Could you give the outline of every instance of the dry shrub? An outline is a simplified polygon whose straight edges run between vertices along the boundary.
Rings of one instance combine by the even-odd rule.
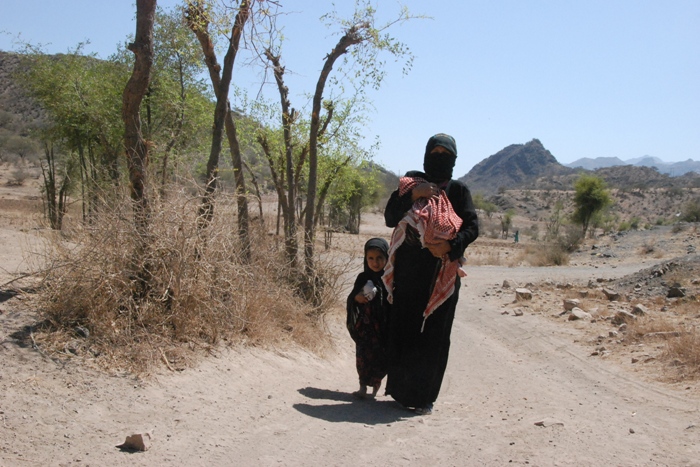
[[[516,250],[512,255],[506,255],[505,262],[506,266],[512,268],[520,266],[527,261],[527,255],[525,249],[520,250]]]
[[[642,338],[646,335],[653,333],[671,333],[678,330],[677,325],[670,319],[664,316],[656,316],[652,317],[644,316],[632,321],[628,323],[628,328],[627,335],[634,339]]]
[[[698,298],[694,297],[684,299],[671,301],[670,300],[671,310],[679,316],[694,319],[700,318],[700,305],[698,302]]]
[[[223,342],[230,344],[268,345],[294,342],[313,350],[320,350],[328,333],[318,331],[323,324],[323,315],[335,301],[335,286],[341,274],[330,264],[319,263],[314,307],[297,295],[302,275],[285,264],[278,239],[268,235],[259,223],[251,223],[251,256],[249,262],[244,261],[235,218],[236,203],[222,195],[217,198],[213,221],[205,230],[197,230],[196,213],[200,198],[185,195],[185,190],[172,195],[168,201],[155,200],[147,238],[140,237],[134,227],[130,206],[126,203],[96,214],[91,225],[73,233],[70,243],[57,241],[50,243],[49,257],[53,266],[47,270],[41,295],[43,311],[52,332],[43,334],[47,343],[53,342],[55,348],[65,348],[67,340],[81,327],[89,331],[89,335],[73,353],[86,352],[108,358],[109,365],[142,372],[158,360],[183,366],[196,355],[195,349],[211,349]]]
[[[674,371],[676,379],[680,380],[700,378],[700,330],[697,326],[697,320],[700,316],[697,299],[692,298],[684,300],[672,301],[670,310],[677,318],[675,330],[679,332],[679,336],[668,340],[666,350],[664,355]]]
[[[556,265],[557,266],[566,265],[569,263],[570,255],[566,250],[558,244],[552,244],[540,243],[542,244],[527,245],[525,257],[530,265],[539,267]]]
[[[668,341],[665,356],[669,359],[673,366],[678,372],[679,379],[694,378],[700,377],[700,331],[694,326],[689,326],[681,333],[679,337]]]
[[[648,255],[654,253],[656,249],[656,244],[654,239],[650,239],[644,241],[640,248],[640,254],[644,255]]]
[[[497,266],[502,264],[502,259],[499,251],[495,249],[484,250],[482,249],[477,252],[468,252],[468,264],[475,266],[487,266],[485,265]]]

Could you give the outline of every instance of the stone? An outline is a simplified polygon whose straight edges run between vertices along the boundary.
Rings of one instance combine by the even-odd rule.
[[[615,325],[621,325],[636,320],[636,316],[629,312],[622,310],[616,313],[611,319],[611,323]]]
[[[619,300],[620,296],[620,294],[616,291],[612,289],[606,288],[601,289],[609,301],[615,301]]]
[[[509,279],[505,279],[502,284],[502,288],[505,289],[513,289],[517,288],[517,284],[513,281]]]
[[[543,427],[560,426],[564,426],[564,423],[558,420],[550,418],[545,418],[545,419],[538,421],[533,424],[536,426]]]
[[[633,306],[632,310],[632,314],[639,316],[643,316],[648,314],[648,310],[644,305],[640,304],[637,304]]]
[[[667,294],[667,298],[680,298],[685,297],[685,289],[681,287],[672,286],[674,287],[670,287]]]
[[[563,302],[564,310],[569,311],[571,311],[573,308],[580,307],[580,300],[576,299],[564,299]]]
[[[588,313],[581,309],[577,307],[575,307],[571,310],[571,314],[569,316],[568,320],[572,321],[575,320],[591,320],[592,316]]]
[[[152,438],[152,435],[149,431],[144,433],[140,433],[134,434],[127,436],[125,441],[122,445],[115,446],[121,449],[127,451],[146,451],[150,449],[152,444],[151,442]]]
[[[531,300],[532,298],[532,291],[526,288],[516,288],[515,292],[516,294],[516,300]]]

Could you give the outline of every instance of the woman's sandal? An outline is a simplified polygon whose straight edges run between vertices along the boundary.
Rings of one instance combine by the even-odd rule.
[[[433,412],[433,406],[434,405],[430,404],[428,405],[423,407],[419,407],[415,409],[415,413],[419,415],[431,415]]]

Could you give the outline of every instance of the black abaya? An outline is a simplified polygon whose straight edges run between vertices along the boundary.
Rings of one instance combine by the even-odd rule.
[[[426,307],[442,260],[433,256],[427,248],[422,248],[417,238],[407,235],[406,241],[397,249],[394,261],[393,300],[390,317],[389,344],[389,363],[386,393],[406,407],[425,407],[435,402],[438,396],[449,356],[450,336],[460,289],[460,281],[457,277],[453,294],[426,319],[422,333],[423,313]],[[453,209],[464,222],[456,238],[450,241],[452,249],[448,255],[451,260],[460,258],[468,244],[474,241],[478,235],[477,217],[468,187],[459,181],[450,181],[445,188]],[[387,226],[395,228],[412,204],[411,193],[400,197],[397,191],[392,194],[386,207],[385,218]],[[407,176],[425,176],[419,172],[409,172]]]

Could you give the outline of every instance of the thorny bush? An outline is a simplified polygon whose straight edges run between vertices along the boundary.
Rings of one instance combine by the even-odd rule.
[[[197,230],[196,214],[200,197],[188,196],[184,190],[154,201],[147,238],[140,238],[134,226],[130,203],[123,203],[97,213],[91,224],[69,234],[70,241],[54,240],[48,244],[49,263],[40,297],[46,320],[38,337],[46,347],[97,358],[110,367],[143,372],[157,362],[163,362],[170,368],[187,366],[197,353],[192,350],[213,350],[217,344],[280,345],[294,342],[314,351],[321,351],[327,342],[327,333],[323,332],[324,314],[336,304],[335,286],[341,275],[338,267],[318,261],[317,269],[323,289],[315,291],[313,306],[297,294],[300,273],[291,270],[286,263],[277,238],[268,234],[260,222],[251,222],[251,261],[243,261],[235,216],[235,201],[222,194],[217,197],[215,217],[206,229]],[[139,277],[144,278],[147,285],[142,293]]]

